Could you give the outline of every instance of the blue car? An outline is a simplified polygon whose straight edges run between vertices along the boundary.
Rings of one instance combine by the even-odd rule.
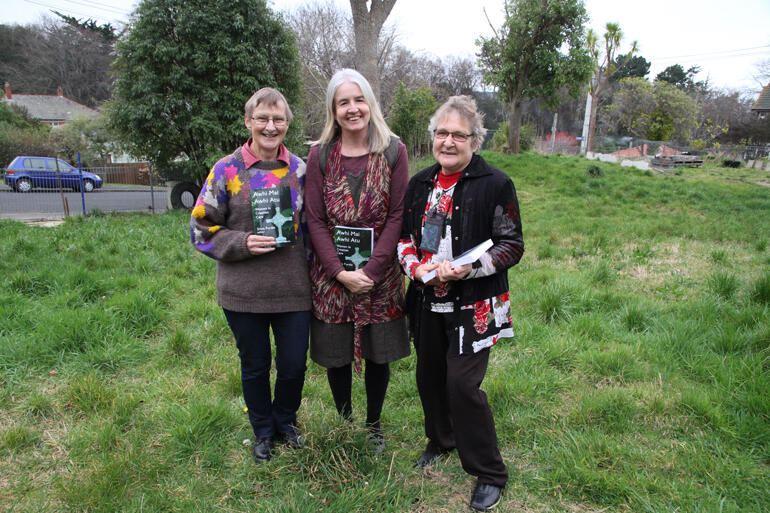
[[[5,171],[4,182],[18,192],[28,192],[35,188],[59,188],[59,178],[57,174],[57,159],[48,157],[18,156],[9,164]],[[81,177],[79,170],[62,160],[58,158],[58,167],[62,187],[80,191]],[[102,187],[103,181],[101,177],[95,174],[83,171],[82,176],[83,191],[89,192]]]

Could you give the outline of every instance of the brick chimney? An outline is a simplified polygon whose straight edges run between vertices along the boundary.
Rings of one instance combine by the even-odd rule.
[[[5,93],[6,99],[12,99],[12,93],[11,88],[8,82],[5,82],[4,86],[5,88]]]
[[[61,86],[58,86],[57,91],[57,96],[59,97],[63,97],[63,90]]]

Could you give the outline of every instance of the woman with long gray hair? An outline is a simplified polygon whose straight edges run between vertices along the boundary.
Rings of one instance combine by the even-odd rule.
[[[359,373],[365,360],[364,378],[367,400],[366,424],[373,452],[380,453],[385,447],[380,417],[390,376],[389,363],[408,355],[410,351],[403,309],[405,293],[403,279],[395,254],[403,211],[403,199],[408,179],[408,166],[405,146],[388,128],[368,81],[359,72],[344,68],[333,75],[327,88],[326,101],[326,123],[320,139],[308,156],[306,203],[313,254],[311,262],[311,280],[313,292],[313,317],[311,321],[311,359],[325,368],[337,411],[344,419],[352,416],[352,365]],[[346,259],[334,237],[340,229],[371,229],[371,253],[366,260]]]

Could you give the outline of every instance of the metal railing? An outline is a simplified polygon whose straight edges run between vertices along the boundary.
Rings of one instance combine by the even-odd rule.
[[[163,181],[147,166],[112,165],[72,171],[17,171],[1,170],[2,180],[0,184],[0,217],[23,219],[48,219],[99,212],[115,212],[142,211],[150,213],[166,212],[168,189]]]

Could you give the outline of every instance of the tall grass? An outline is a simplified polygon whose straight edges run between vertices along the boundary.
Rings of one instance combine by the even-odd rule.
[[[770,195],[749,176],[736,183],[727,173],[707,168],[665,177],[603,163],[598,173],[580,158],[484,155],[513,178],[519,195],[527,251],[520,265],[509,272],[516,339],[501,341],[493,350],[484,387],[495,414],[499,443],[512,476],[498,511],[722,511],[761,512],[770,504],[770,293]],[[299,420],[308,442],[301,450],[278,449],[270,463],[256,467],[249,455],[251,431],[243,408],[236,350],[222,312],[215,306],[214,262],[194,252],[187,239],[187,214],[175,212],[160,216],[108,215],[74,218],[54,229],[0,220],[1,274],[0,337],[0,511],[40,511],[445,512],[466,510],[472,481],[454,455],[424,472],[411,467],[424,445],[421,410],[414,383],[414,356],[394,364],[383,420],[388,449],[379,457],[369,452],[364,426],[365,396],[362,380],[354,380],[354,421],[340,421],[334,409],[324,371],[310,361]]]

